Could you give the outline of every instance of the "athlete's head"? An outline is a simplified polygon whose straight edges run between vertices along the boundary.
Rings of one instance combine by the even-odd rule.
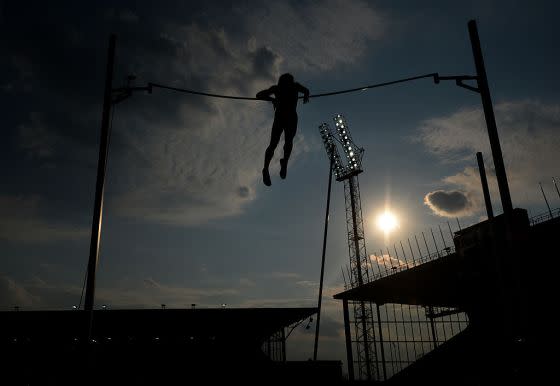
[[[281,86],[289,85],[294,83],[294,78],[290,73],[286,73],[281,75],[278,81],[278,85]]]

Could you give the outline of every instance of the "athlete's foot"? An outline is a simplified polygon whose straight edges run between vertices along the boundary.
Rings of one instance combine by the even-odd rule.
[[[271,181],[269,172],[268,168],[263,168],[262,172],[263,178],[263,183],[267,186],[271,186]]]
[[[280,159],[281,168],[280,171],[280,176],[283,180],[284,179],[286,178],[287,168],[287,161],[283,160],[285,159]]]

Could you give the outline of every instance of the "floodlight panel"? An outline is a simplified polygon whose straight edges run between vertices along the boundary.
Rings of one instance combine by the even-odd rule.
[[[345,156],[346,154],[347,164],[347,169],[354,171],[355,170],[361,169],[361,156],[362,150],[357,146],[353,143],[352,137],[350,133],[348,124],[345,118],[342,114],[337,114],[332,118],[335,123],[339,139],[342,145]]]
[[[336,144],[331,132],[330,127],[325,122],[319,126],[319,129],[329,160],[333,159],[333,172],[337,178],[344,174],[345,170],[338,152]]]

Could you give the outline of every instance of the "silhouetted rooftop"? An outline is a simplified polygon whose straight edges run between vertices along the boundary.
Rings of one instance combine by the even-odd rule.
[[[207,381],[244,380],[280,377],[293,379],[303,376],[314,368],[299,369],[283,362],[274,361],[263,349],[263,345],[274,350],[280,350],[286,328],[306,319],[317,312],[317,308],[258,308],[172,309],[157,309],[115,310],[95,310],[93,314],[93,326],[89,344],[85,344],[90,313],[82,310],[52,311],[12,311],[0,312],[0,348],[10,354],[5,367],[11,369],[10,376],[19,381],[34,384],[84,384],[76,379],[85,375],[94,384],[116,383],[122,384],[174,384],[194,379]],[[340,373],[340,363],[326,366],[336,373]]]
[[[316,313],[316,308],[239,308],[201,309],[174,309],[94,310],[93,335],[112,336],[138,336],[146,337],[183,336],[187,334],[203,336],[227,336],[233,338],[231,334],[258,339],[266,339],[273,333],[300,320],[308,317]],[[59,339],[64,336],[80,337],[88,317],[88,312],[80,310],[65,310],[63,311],[9,311],[0,313],[0,336],[6,337],[17,336],[57,336]]]

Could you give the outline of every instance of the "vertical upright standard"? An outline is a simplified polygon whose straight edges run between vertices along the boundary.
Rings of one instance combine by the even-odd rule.
[[[488,220],[494,218],[492,205],[489,190],[485,169],[484,163],[483,156],[481,152],[477,152],[476,155],[481,181],[485,203],[487,214]]]
[[[507,219],[512,215],[513,208],[503,157],[498,134],[493,107],[487,79],[486,71],[476,23],[473,19],[468,22],[468,27],[477,75],[478,91],[480,92],[487,128],[491,149],[501,200],[503,210]]]
[[[109,128],[112,103],[112,83],[114,66],[116,35],[112,34],[109,40],[109,45],[107,59],[102,120],[99,153],[95,197],[90,244],[90,250],[88,264],[84,310],[92,312],[94,303],[95,281],[96,270],[98,261],[102,221],[105,178],[108,152],[109,132]],[[91,328],[90,324],[88,331],[88,339]]]

